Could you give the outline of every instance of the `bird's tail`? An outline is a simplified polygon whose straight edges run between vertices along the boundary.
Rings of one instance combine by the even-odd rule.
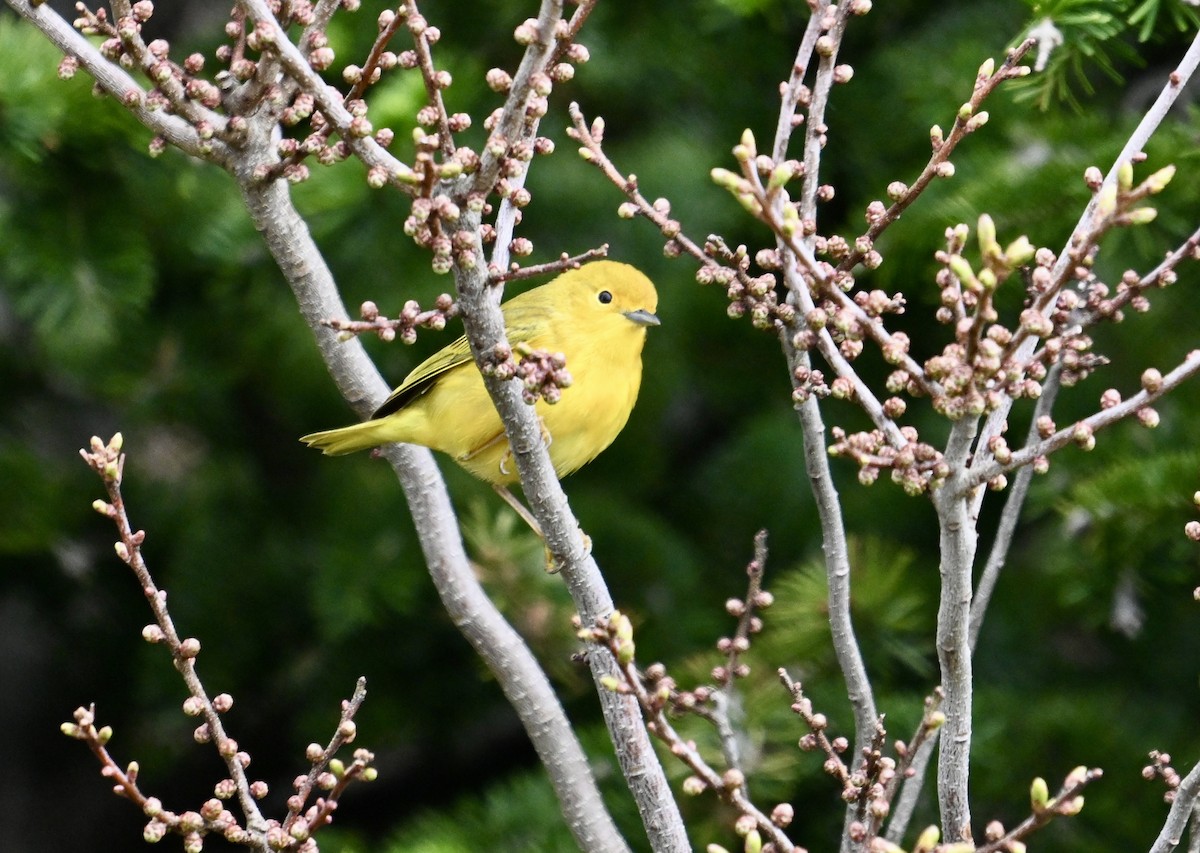
[[[376,447],[394,440],[383,434],[387,429],[384,419],[371,420],[345,427],[317,432],[301,437],[300,441],[310,446],[321,450],[325,455],[338,456]]]

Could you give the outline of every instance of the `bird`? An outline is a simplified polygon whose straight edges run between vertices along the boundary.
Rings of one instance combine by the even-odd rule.
[[[609,446],[625,426],[636,401],[642,379],[642,353],[648,328],[659,325],[656,290],[649,278],[631,265],[602,259],[562,273],[549,282],[515,296],[501,305],[508,341],[515,351],[525,348],[561,354],[572,379],[555,404],[539,397],[535,405],[555,474],[561,479],[588,463]],[[506,488],[520,482],[500,417],[487,392],[464,335],[415,367],[366,422],[302,436],[301,441],[330,455],[342,455],[394,442],[417,444],[445,454],[476,477],[491,484],[539,532],[536,524]]]

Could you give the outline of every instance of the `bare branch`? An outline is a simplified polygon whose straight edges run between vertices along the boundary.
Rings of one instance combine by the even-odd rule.
[[[507,272],[496,272],[489,275],[489,280],[495,283],[504,283],[551,274],[555,274],[572,269],[578,269],[585,262],[598,258],[607,257],[609,248],[608,244],[604,244],[599,247],[590,249],[573,257],[564,252],[557,261],[515,268]]]
[[[1144,379],[1141,391],[1116,405],[1101,410],[1069,427],[1058,430],[1039,442],[1030,444],[1011,454],[1011,458],[1002,464],[992,459],[981,467],[971,469],[958,486],[964,491],[973,489],[999,475],[1031,463],[1039,457],[1043,457],[1073,442],[1088,450],[1094,445],[1094,433],[1130,416],[1135,415],[1200,371],[1200,350],[1194,350],[1185,357],[1182,363],[1165,375],[1157,376],[1148,388]]]
[[[1185,776],[1174,790],[1168,815],[1160,832],[1150,849],[1150,853],[1170,853],[1180,844],[1184,832],[1193,816],[1200,797],[1200,763],[1197,763],[1189,773]],[[1193,835],[1195,831],[1193,822]]]
[[[685,782],[685,789],[695,794],[709,788],[751,822],[750,826],[763,834],[782,852],[796,849],[781,826],[760,810],[748,797],[743,772],[733,767],[719,774],[703,757],[693,742],[682,737],[672,725],[665,712],[669,704],[670,690],[666,688],[652,692],[643,681],[634,662],[634,646],[631,625],[628,618],[618,610],[580,630],[594,645],[589,658],[600,648],[618,662],[617,672],[604,678],[603,686],[614,694],[633,697],[646,721],[647,728],[693,771],[696,782]],[[686,846],[671,849],[691,849]]]
[[[101,89],[119,102],[143,125],[187,154],[222,164],[229,163],[231,151],[220,138],[202,139],[196,128],[182,117],[148,106],[146,90],[119,66],[106,60],[95,46],[45,3],[34,4],[26,0],[6,0],[15,11],[35,26],[68,57],[74,57]],[[226,131],[225,119],[214,114],[208,117],[219,136]]]
[[[971,604],[969,634],[972,653],[976,647],[979,635],[990,599],[1006,561],[1034,472],[1032,465],[1027,465],[1020,470],[1014,483],[1009,491],[984,569],[979,578]],[[1025,444],[1032,444],[1037,438],[1037,424],[1040,418],[1049,414],[1057,397],[1060,386],[1058,381],[1059,369],[1053,368],[1044,385],[1042,395],[1038,400]]]
[[[1102,182],[1102,187],[1112,187],[1117,183],[1118,173],[1123,164],[1129,163],[1140,153],[1163,120],[1200,64],[1200,34],[1198,34],[1176,69],[1169,74],[1167,82],[1154,103],[1139,123],[1113,162]],[[1104,190],[1097,191],[1084,210],[1058,258],[1052,273],[1053,281],[1061,281],[1072,263],[1073,251],[1088,240]],[[972,463],[973,467],[991,462],[990,452],[985,452],[991,436],[1000,435],[1014,401],[1011,400],[990,414],[980,434],[980,451]],[[1015,355],[1020,363],[1026,361],[1037,345],[1033,338],[1027,338]],[[1053,300],[1048,300],[1043,309],[1043,314],[1047,316],[1053,305]]]
[[[447,491],[428,449],[405,445],[390,445],[383,450],[397,474],[410,507],[427,566],[450,617],[489,666],[516,711],[547,770],[571,830],[584,849],[623,851],[627,848],[601,800],[586,757],[546,677],[530,651],[484,592],[467,558]],[[345,398],[365,418],[381,404],[390,392],[358,341],[340,342],[336,334],[321,324],[325,317],[346,315],[333,278],[290,200],[285,185],[277,180],[264,185],[251,180],[240,186],[249,210],[291,288],[334,380]]]
[[[258,807],[235,741],[227,735],[220,715],[197,673],[195,660],[201,648],[198,639],[180,637],[168,610],[166,592],[156,585],[142,554],[145,532],[132,529],[121,491],[125,455],[121,451],[121,442],[119,434],[106,446],[97,438],[93,438],[91,452],[81,450],[81,455],[103,480],[109,497],[108,503],[98,502],[95,506],[115,523],[120,538],[116,547],[117,555],[133,571],[154,615],[157,631],[144,636],[150,641],[165,643],[188,689],[190,696],[203,716],[206,736],[215,746],[235,786],[248,829],[254,836],[261,838],[267,830],[266,822]]]

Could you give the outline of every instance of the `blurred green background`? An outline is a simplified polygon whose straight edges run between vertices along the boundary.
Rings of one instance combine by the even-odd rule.
[[[203,640],[200,670],[210,691],[235,695],[229,724],[279,809],[310,740],[326,741],[358,675],[370,682],[358,742],[377,752],[380,781],[350,790],[322,850],[573,850],[533,752],[496,686],[444,615],[426,575],[398,485],[385,466],[364,456],[327,460],[295,441],[302,433],[350,422],[291,299],[224,174],[172,152],[151,161],[147,133],[113,103],[93,98],[85,75],[59,82],[54,49],[8,12],[0,14],[0,385],[0,722],[9,772],[0,775],[0,848],[10,851],[137,849],[143,818],[110,793],[89,753],[57,732],[75,706],[95,701],[119,760],[139,759],[143,786],[176,810],[198,807],[222,773],[212,749],[192,744],[182,685],[161,649],[139,639],[149,613],[128,571],[112,556],[113,527],[89,508],[103,489],[76,454],[92,435],[125,434],[127,501],[181,632]],[[535,242],[534,263],[608,241],[614,258],[639,265],[658,283],[663,326],[650,334],[641,402],[617,443],[565,485],[619,605],[635,617],[641,661],[665,660],[684,686],[707,680],[717,638],[734,629],[722,602],[742,593],[755,530],[770,531],[767,585],[777,596],[744,684],[751,792],[766,809],[781,799],[796,804],[793,838],[811,849],[830,849],[842,821],[836,787],[794,743],[802,731],[772,673],[787,665],[843,734],[852,724],[826,631],[819,545],[786,371],[775,339],[725,316],[723,293],[697,286],[689,262],[665,260],[655,229],[615,217],[620,198],[564,137],[568,99],[607,119],[606,150],[652,197],[666,196],[693,239],[715,232],[757,249],[769,240],[708,177],[747,126],[769,139],[807,6],[775,0],[688,0],[670,5],[601,3],[581,38],[593,60],[556,93],[542,131],[559,141],[558,155],[535,161],[523,234]],[[1102,435],[1092,455],[1066,450],[1038,482],[979,644],[974,792],[977,833],[987,820],[1020,821],[1033,775],[1057,781],[1078,763],[1105,767],[1082,816],[1040,833],[1040,850],[1148,847],[1165,813],[1161,787],[1138,776],[1149,748],[1171,750],[1183,771],[1198,752],[1196,549],[1181,536],[1200,477],[1195,431],[1200,395],[1187,386],[1163,405],[1157,431],[1124,424]],[[1108,165],[1188,42],[1183,2],[1075,3],[1037,4],[1073,14],[1075,51],[1056,55],[1052,81],[1001,90],[987,105],[992,122],[960,148],[955,179],[937,182],[881,243],[885,264],[861,284],[905,293],[910,310],[896,322],[914,336],[919,359],[940,351],[947,334],[933,323],[935,261],[945,227],[990,211],[1004,243],[1020,234],[1058,251],[1087,199],[1083,168]],[[839,193],[822,211],[823,233],[859,234],[865,208],[893,180],[913,180],[928,156],[929,125],[949,126],[983,58],[1001,57],[1034,13],[1022,2],[939,3],[906,0],[851,22],[841,57],[856,74],[833,94],[823,176]],[[936,679],[937,533],[930,507],[884,482],[865,490],[843,463],[835,465],[854,545],[856,622],[892,737],[907,738]],[[542,573],[540,548],[487,488],[442,460],[468,543],[490,591],[545,663],[590,751],[612,808],[636,850],[646,843],[612,761],[588,676],[572,663],[571,604],[559,579]],[[294,193],[351,306],[370,298],[392,315],[408,297],[426,303],[451,286],[401,232],[405,198],[367,188],[361,167],[320,168]],[[1171,290],[1153,294],[1154,311],[1095,335],[1112,364],[1060,400],[1059,423],[1092,411],[1105,387],[1132,392],[1144,367],[1170,368],[1200,340],[1194,264]],[[488,67],[516,65],[512,28],[534,11],[533,3],[466,1],[422,9],[444,34],[435,56],[454,76],[449,108],[482,117],[499,102],[481,83]],[[1145,271],[1193,230],[1200,201],[1199,118],[1185,103],[1150,146],[1150,166],[1179,165],[1155,223],[1109,240],[1098,267],[1111,282],[1128,266]],[[207,3],[166,8],[152,23],[184,50],[214,50],[222,19]],[[418,78],[401,72],[377,87],[373,123],[394,127],[401,158],[422,93]],[[340,64],[366,56],[380,3],[368,2],[330,30]],[[385,375],[395,380],[457,332],[422,333],[415,347],[367,342]],[[705,797],[684,802],[695,844],[735,844],[726,811]],[[938,444],[946,427],[916,402],[908,419]],[[1105,30],[1107,14],[1140,12],[1147,32]],[[844,403],[827,406],[827,422],[859,429],[865,420]],[[1011,320],[1024,296],[1015,280],[1000,299]],[[708,747],[713,737],[698,719],[680,725]],[[1023,435],[1029,412],[1018,407],[1012,435]],[[982,525],[990,534],[999,502],[991,498]],[[935,819],[927,797],[915,826]],[[884,375],[873,352],[863,372]]]

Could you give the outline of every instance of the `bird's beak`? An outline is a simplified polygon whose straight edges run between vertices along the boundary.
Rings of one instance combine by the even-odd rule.
[[[646,326],[659,326],[661,323],[657,315],[644,309],[639,309],[634,311],[624,312],[624,316],[636,324]]]

